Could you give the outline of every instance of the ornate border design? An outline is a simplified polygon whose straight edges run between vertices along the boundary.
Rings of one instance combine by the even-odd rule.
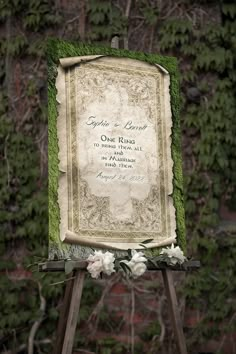
[[[166,207],[168,203],[165,191],[168,190],[168,172],[164,162],[167,161],[166,129],[164,120],[161,116],[161,105],[163,108],[163,97],[161,97],[164,87],[162,74],[157,70],[154,74],[153,70],[136,68],[123,65],[119,67],[112,65],[102,63],[96,62],[74,67],[67,69],[66,80],[67,104],[67,126],[68,160],[69,164],[68,175],[68,210],[71,210],[68,219],[68,223],[70,231],[74,231],[84,238],[91,238],[99,242],[121,242],[128,238],[138,243],[146,238],[153,238],[157,242],[168,237],[171,227],[170,216]],[[159,171],[161,180],[165,182],[165,188],[161,190],[159,185],[152,185],[148,196],[144,201],[132,200],[133,207],[135,211],[132,220],[128,220],[129,224],[135,224],[129,231],[125,229],[124,223],[113,220],[109,210],[109,198],[105,197],[97,197],[91,193],[87,183],[80,177],[77,164],[78,158],[76,128],[78,113],[76,108],[78,104],[84,106],[84,102],[77,102],[77,80],[82,80],[87,75],[91,75],[98,76],[99,73],[105,75],[109,74],[110,80],[118,80],[122,81],[122,74],[125,80],[130,82],[133,77],[137,80],[137,76],[141,80],[148,78],[154,83],[152,99],[152,103],[150,106],[150,98],[146,109],[154,108],[151,116],[155,121],[157,136],[158,149],[161,162]],[[91,218],[97,214],[104,217],[109,225],[108,229],[99,229],[99,227],[92,227]],[[85,215],[85,203],[84,193],[89,201],[90,205],[89,221],[86,226],[81,224],[80,219],[81,214]],[[140,218],[147,213],[148,207],[153,210],[150,214],[149,225],[145,225],[146,230],[142,230],[143,225],[139,223]],[[137,95],[134,94],[131,98],[136,104]],[[157,225],[161,223],[161,228],[157,231]],[[157,210],[160,204],[162,211]],[[91,203],[94,205],[92,212],[91,210]]]
[[[140,52],[113,49],[106,46],[98,46],[61,40],[59,39],[51,38],[47,40],[47,48],[46,52],[48,65],[48,159],[49,187],[48,191],[49,201],[49,259],[61,259],[70,257],[85,258],[92,252],[91,247],[75,244],[66,244],[61,241],[59,229],[60,223],[60,210],[58,202],[58,187],[59,179],[62,175],[59,169],[58,150],[58,136],[57,131],[58,109],[56,81],[61,58],[84,56],[104,55],[112,57],[127,58],[135,59],[141,62],[146,62],[152,65],[160,65],[169,72],[170,78],[170,86],[171,108],[173,125],[172,130],[172,139],[171,152],[174,163],[173,170],[173,193],[172,195],[176,212],[176,222],[177,244],[181,247],[183,251],[186,251],[185,213],[184,208],[183,178],[182,169],[181,144],[181,134],[179,113],[180,111],[179,86],[179,80],[178,59],[174,57],[161,56],[157,54],[147,54]],[[126,252],[120,250],[117,254],[124,256]],[[158,253],[158,249],[152,249],[152,254]]]

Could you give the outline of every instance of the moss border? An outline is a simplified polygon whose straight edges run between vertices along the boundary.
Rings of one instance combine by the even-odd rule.
[[[49,178],[49,258],[67,258],[72,253],[76,246],[62,244],[59,237],[59,220],[60,222],[58,199],[57,193],[59,172],[58,167],[58,144],[56,124],[57,120],[56,86],[55,85],[57,74],[57,68],[60,58],[77,56],[94,55],[104,55],[129,58],[144,61],[150,64],[158,64],[164,67],[170,73],[170,87],[171,105],[173,125],[172,130],[172,143],[171,150],[174,163],[173,172],[174,176],[173,181],[173,200],[176,211],[177,235],[177,243],[185,253],[186,249],[185,218],[184,206],[181,143],[181,136],[179,112],[180,110],[179,87],[179,73],[176,58],[143,53],[100,46],[99,47],[86,44],[69,42],[57,39],[48,39],[47,44],[48,78],[48,156]]]

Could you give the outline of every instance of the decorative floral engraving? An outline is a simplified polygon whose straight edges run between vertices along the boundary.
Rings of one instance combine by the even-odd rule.
[[[86,64],[86,66],[79,67],[77,74],[77,79],[78,91],[83,90],[83,96],[79,96],[79,107],[81,113],[83,113],[88,105],[94,100],[95,96],[97,100],[104,101],[104,89],[110,85],[117,86],[117,93],[121,99],[120,105],[122,106],[122,99],[119,88],[124,88],[129,95],[128,100],[129,104],[146,110],[147,119],[152,122],[155,120],[157,115],[160,116],[160,101],[159,92],[153,97],[153,90],[155,93],[156,86],[160,87],[160,74],[158,73],[154,75],[144,71],[140,71],[138,74],[139,78],[133,78],[133,71],[126,69],[110,68],[109,77],[105,71],[109,71],[109,66],[101,65]],[[94,95],[90,95],[92,91]]]
[[[133,198],[132,201],[134,211],[131,219],[121,221],[117,221],[110,212],[109,207],[109,197],[98,197],[92,194],[87,182],[81,179],[80,180],[80,202],[81,206],[80,211],[81,214],[80,229],[91,230],[101,229],[108,230],[117,230],[117,229],[131,232],[134,231],[152,231],[160,229],[160,203],[158,190],[156,186],[153,185],[148,196],[145,200],[141,201]],[[126,237],[125,232],[122,236]]]

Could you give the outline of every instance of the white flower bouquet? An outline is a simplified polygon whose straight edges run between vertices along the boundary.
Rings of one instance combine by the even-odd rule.
[[[108,251],[104,253],[100,250],[98,251],[94,251],[94,254],[89,256],[87,259],[88,264],[87,269],[91,275],[91,277],[97,279],[100,275],[105,274],[110,275],[117,270],[122,270],[126,274],[136,279],[140,276],[144,274],[147,269],[147,265],[146,264],[148,261],[156,266],[160,263],[165,263],[170,266],[174,266],[177,264],[182,264],[185,262],[186,258],[183,253],[179,246],[175,247],[173,243],[170,247],[162,248],[159,255],[153,258],[146,258],[143,252],[137,251],[133,249],[128,251],[129,256],[125,258],[127,259],[116,260],[114,254]],[[147,240],[140,244],[144,247],[146,246],[143,244],[150,242],[150,240]]]

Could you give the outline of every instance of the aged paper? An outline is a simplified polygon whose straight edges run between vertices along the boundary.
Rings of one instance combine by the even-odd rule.
[[[149,247],[161,246],[175,242],[176,236],[175,210],[172,197],[173,162],[171,156],[171,126],[172,126],[169,89],[169,75],[164,69],[137,60],[98,56],[61,59],[58,69],[57,85],[58,117],[59,169],[60,173],[58,195],[60,210],[60,235],[63,242],[76,243],[83,245],[106,247],[117,249],[139,248],[139,244],[146,239],[153,239]]]

